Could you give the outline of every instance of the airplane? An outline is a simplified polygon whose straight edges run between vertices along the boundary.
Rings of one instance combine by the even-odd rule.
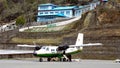
[[[72,56],[70,55],[75,54],[82,51],[84,46],[89,46],[102,45],[102,43],[93,43],[83,44],[83,33],[78,33],[78,35],[75,45],[67,45],[53,46],[39,46],[33,45],[35,46],[31,45],[18,45],[16,46],[23,47],[34,47],[34,50],[33,55],[37,57],[40,57],[39,61],[42,62],[43,62],[43,58],[47,58],[47,61],[51,61],[52,58],[57,57],[58,57],[60,61],[70,61],[71,63],[72,59],[71,61],[72,57]]]

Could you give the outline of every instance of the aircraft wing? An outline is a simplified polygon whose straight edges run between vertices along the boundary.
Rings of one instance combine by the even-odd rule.
[[[70,47],[76,47],[74,46],[80,47],[89,46],[93,46],[104,45],[101,43],[88,43],[88,44],[76,45],[70,45]]]
[[[32,47],[30,48],[34,47],[33,48],[37,46],[33,45],[29,45],[23,44],[25,45],[19,45],[19,44],[16,46],[21,47]]]
[[[30,51],[24,50],[0,50],[0,55],[11,54],[30,54],[34,52],[31,50],[32,51],[28,50]]]

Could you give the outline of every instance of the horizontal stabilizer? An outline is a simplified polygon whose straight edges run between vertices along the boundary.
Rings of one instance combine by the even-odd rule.
[[[37,47],[34,45],[29,45],[23,44],[25,45],[16,45],[19,47]]]
[[[76,45],[70,45],[70,47],[75,47],[76,46],[80,47],[89,46],[93,46],[104,45],[101,43],[88,43],[88,44]]]
[[[101,43],[90,43],[86,44],[81,45],[83,46],[93,46],[104,45]]]

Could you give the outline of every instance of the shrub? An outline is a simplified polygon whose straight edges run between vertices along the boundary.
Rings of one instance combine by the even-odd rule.
[[[19,16],[16,20],[16,25],[21,26],[25,24],[26,22],[25,17],[23,16]]]

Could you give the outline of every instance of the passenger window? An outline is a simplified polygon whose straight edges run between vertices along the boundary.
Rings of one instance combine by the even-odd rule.
[[[51,49],[51,51],[55,51],[55,49]]]
[[[49,48],[46,48],[46,51],[49,51]]]

